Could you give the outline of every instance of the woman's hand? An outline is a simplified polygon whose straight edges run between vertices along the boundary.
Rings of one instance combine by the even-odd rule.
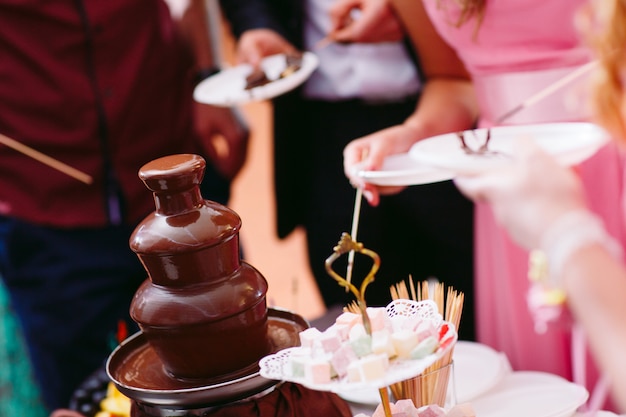
[[[585,198],[581,183],[573,171],[560,165],[529,138],[519,138],[514,145],[516,159],[507,167],[472,176],[457,177],[454,182],[464,194],[477,202],[485,202],[491,205],[498,220],[507,230],[514,240],[529,249],[540,247],[543,234],[558,217],[573,210],[585,209]]]
[[[407,123],[401,125],[393,126],[352,141],[344,149],[344,172],[354,187],[361,188],[366,199],[373,206],[379,205],[380,195],[397,193],[406,187],[397,187],[377,186],[367,182],[356,174],[360,170],[378,170],[382,167],[384,159],[390,155],[406,152],[419,137],[415,130]]]

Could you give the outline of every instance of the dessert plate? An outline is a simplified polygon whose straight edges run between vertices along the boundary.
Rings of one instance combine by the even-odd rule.
[[[453,358],[454,362],[454,372],[452,381],[454,381],[454,391],[450,383],[448,395],[456,395],[456,403],[471,402],[476,398],[494,388],[511,370],[510,365],[505,355],[483,344],[466,341],[457,341],[454,350]],[[339,396],[350,402],[376,407],[380,402],[379,390],[373,389],[361,389],[359,390],[347,390],[338,392]]]
[[[575,384],[553,374],[529,371],[512,372],[500,381],[497,388],[471,402],[477,416],[486,417],[499,417],[503,416],[512,417],[568,417],[574,415],[577,408],[584,404],[588,397],[588,392],[584,387]]]
[[[451,170],[458,174],[469,174],[483,172],[487,170],[504,167],[515,157],[513,144],[516,139],[528,138],[533,140],[548,153],[552,155],[563,165],[572,165],[583,161],[591,156],[608,141],[609,137],[605,131],[595,124],[578,122],[571,123],[552,123],[528,125],[494,127],[490,129],[476,129],[463,132],[467,147],[474,151],[478,151],[485,142],[489,132],[488,152],[482,154],[465,151],[458,133],[451,133],[432,137],[418,142],[410,149],[409,154],[415,161],[433,167]]]
[[[274,354],[266,356],[259,361],[260,375],[266,379],[283,380],[297,383],[314,390],[338,393],[350,390],[376,390],[421,374],[424,370],[446,355],[455,344],[458,336],[453,324],[444,321],[438,312],[436,304],[431,300],[416,301],[404,300],[393,300],[386,308],[390,320],[399,323],[413,317],[428,320],[439,330],[444,344],[434,352],[420,359],[391,359],[386,373],[378,378],[366,381],[351,382],[344,378],[335,378],[326,383],[315,383],[293,373],[291,365],[292,359],[296,355],[311,355],[310,349],[299,347],[284,349]]]
[[[511,372],[511,367],[505,355],[483,344],[466,341],[458,341],[454,349],[453,359],[454,361],[454,376],[456,399],[457,403],[471,402],[476,398],[494,388],[505,376]]]
[[[261,68],[272,82],[246,90],[247,76],[251,74],[253,69],[251,65],[243,64],[224,70],[204,80],[197,85],[193,95],[195,100],[201,103],[225,107],[243,104],[248,102],[271,99],[294,89],[306,81],[317,67],[319,62],[317,56],[310,52],[303,52],[301,68],[283,78],[279,78],[281,73],[286,67],[286,56],[282,54],[268,56],[261,61]]]
[[[358,170],[356,174],[368,182],[376,185],[387,186],[406,186],[424,184],[438,182],[448,180],[454,177],[454,172],[449,170],[432,167],[418,162],[407,153],[388,156],[384,161],[380,170],[371,171],[369,170]]]

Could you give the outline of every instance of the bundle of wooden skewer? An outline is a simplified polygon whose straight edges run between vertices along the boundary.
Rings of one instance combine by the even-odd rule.
[[[414,378],[390,385],[390,390],[395,399],[412,399],[416,407],[429,404],[435,404],[444,405],[451,368],[454,346],[448,353],[431,365],[420,375]],[[440,313],[445,320],[453,324],[458,332],[463,306],[464,294],[449,287],[445,291],[445,284],[438,282],[421,281],[417,286],[410,277],[408,288],[405,281],[401,281],[390,288],[392,299],[409,299],[417,301],[432,299],[436,304]]]

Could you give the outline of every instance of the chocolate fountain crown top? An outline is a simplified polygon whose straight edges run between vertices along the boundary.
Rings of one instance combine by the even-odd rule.
[[[153,192],[156,210],[140,223],[130,239],[131,249],[139,255],[143,254],[187,252],[219,244],[236,237],[241,227],[241,219],[235,212],[220,204],[203,199],[199,187],[203,177],[206,164],[201,156],[190,154],[181,154],[159,158],[144,165],[139,172],[139,176],[148,188]]]

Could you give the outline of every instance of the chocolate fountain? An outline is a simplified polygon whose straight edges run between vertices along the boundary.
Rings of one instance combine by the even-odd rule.
[[[140,223],[131,236],[130,247],[138,255],[148,274],[148,278],[137,291],[130,307],[131,316],[142,330],[119,345],[107,360],[107,373],[120,391],[132,400],[132,416],[194,416],[207,415],[222,407],[268,397],[284,383],[259,376],[258,361],[264,356],[282,349],[299,345],[299,332],[307,328],[309,324],[298,315],[277,309],[268,309],[266,303],[267,282],[258,270],[240,259],[239,244],[240,218],[235,212],[220,204],[202,199],[199,187],[205,170],[205,160],[196,155],[184,154],[164,157],[150,162],[140,169],[139,176],[154,196],[156,210]],[[349,409],[333,397],[311,391],[303,396],[319,396],[313,402],[331,402],[336,415],[349,415]]]

